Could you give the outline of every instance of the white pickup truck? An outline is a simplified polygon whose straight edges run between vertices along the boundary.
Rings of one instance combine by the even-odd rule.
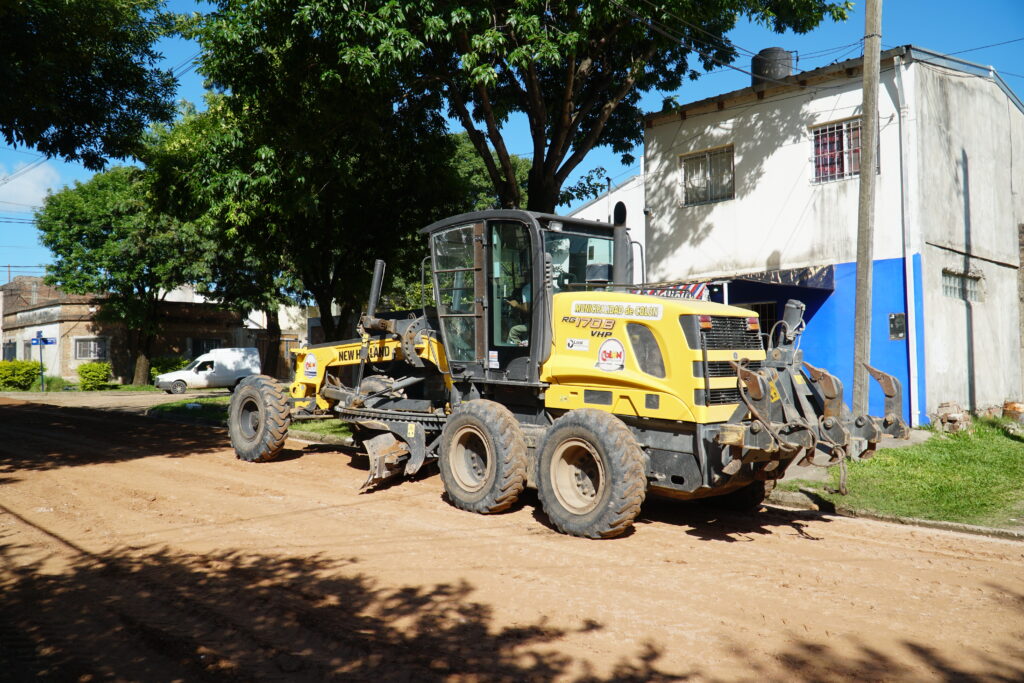
[[[256,348],[217,348],[199,356],[189,363],[184,369],[156,376],[155,386],[168,393],[181,394],[188,389],[227,388],[231,391],[244,377],[260,373],[261,365],[259,353]]]

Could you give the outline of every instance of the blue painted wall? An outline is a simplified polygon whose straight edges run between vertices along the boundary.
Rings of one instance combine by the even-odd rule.
[[[856,267],[854,263],[835,264],[835,288],[832,292],[807,288],[770,285],[748,282],[733,282],[729,288],[729,303],[738,304],[773,300],[779,302],[779,318],[786,301],[791,298],[801,300],[807,307],[805,317],[807,328],[800,341],[806,359],[811,364],[826,369],[843,382],[846,405],[852,402]],[[910,422],[908,340],[889,340],[889,313],[906,313],[903,259],[876,260],[873,265],[873,288],[871,362],[873,366],[896,377],[903,386],[903,417]],[[913,257],[917,313],[918,383],[919,423],[928,422],[925,414],[924,335],[920,255]],[[876,383],[872,380],[869,398],[870,413],[874,415],[883,415],[884,396]]]

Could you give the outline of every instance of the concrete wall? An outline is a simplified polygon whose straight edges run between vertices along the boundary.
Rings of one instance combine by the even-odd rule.
[[[916,66],[916,161],[919,180],[915,200],[919,240],[922,244],[926,341],[925,350],[929,375],[927,406],[933,412],[942,401],[956,401],[967,408],[982,409],[1021,397],[1021,349],[1018,280],[1020,261],[1019,225],[1024,223],[1024,116],[993,81],[918,62]],[[942,270],[980,275],[981,301],[966,301],[943,294]]]
[[[645,160],[647,168],[647,204],[653,212],[648,221],[647,244],[652,279],[665,280],[733,275],[743,273],[855,261],[858,188],[857,177],[814,184],[812,127],[861,115],[860,81],[859,76],[718,111],[689,116],[684,120],[649,127],[645,140]],[[893,68],[883,70],[879,102],[880,118],[880,171],[876,212],[875,259],[902,257],[900,213],[897,106],[894,99]],[[682,206],[680,156],[725,145],[734,146],[735,199],[697,206]]]
[[[901,70],[907,107],[906,146],[908,251],[903,248],[899,104],[895,64],[883,61],[879,99],[879,171],[875,220],[872,361],[904,381],[905,399],[909,391],[909,341],[888,339],[887,314],[907,311],[904,253],[910,257],[916,307],[918,419],[924,419],[946,400],[979,409],[1022,397],[1022,324],[1018,302],[1021,226],[1024,221],[1024,115],[991,78],[911,60]],[[858,177],[818,184],[813,182],[811,128],[861,115],[860,71],[824,83],[758,100],[751,97],[722,109],[698,103],[681,120],[661,120],[646,131],[648,249],[651,279],[668,280],[726,277],[767,270],[826,265],[836,266],[836,291],[818,300],[808,291],[810,320],[804,344],[809,357],[828,365],[851,388],[853,307],[852,292],[856,248]],[[682,206],[680,156],[725,145],[734,146],[735,199],[698,206]],[[969,303],[943,295],[942,269],[981,275],[984,300]],[[872,409],[881,400],[872,394]]]

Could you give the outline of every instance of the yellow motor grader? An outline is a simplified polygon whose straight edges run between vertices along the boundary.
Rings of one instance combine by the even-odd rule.
[[[790,465],[831,464],[870,456],[883,435],[907,438],[899,381],[870,367],[885,395],[885,417],[852,414],[843,401],[843,387],[837,378],[804,362],[796,342],[803,328],[803,304],[790,300],[783,317],[771,330],[763,330],[750,309],[663,295],[655,287],[631,285],[632,249],[625,227],[516,210],[496,210],[459,215],[428,226],[433,300],[416,312],[381,314],[377,311],[385,264],[377,260],[367,310],[360,319],[357,339],[308,346],[295,350],[295,375],[289,387],[265,376],[249,376],[235,390],[228,415],[231,441],[239,458],[256,462],[270,460],[283,448],[290,423],[331,417],[350,424],[355,444],[370,457],[366,489],[394,475],[412,475],[435,459],[448,500],[459,509],[491,514],[511,507],[525,488],[534,487],[550,523],[563,533],[594,538],[617,536],[630,527],[648,492],[684,499],[709,498],[736,508],[755,509]]]

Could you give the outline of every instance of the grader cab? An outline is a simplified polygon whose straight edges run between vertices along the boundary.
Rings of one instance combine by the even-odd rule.
[[[290,423],[312,419],[334,418],[350,424],[355,444],[370,456],[366,489],[392,476],[413,475],[429,462],[436,461],[448,500],[459,509],[493,514],[511,507],[526,487],[534,487],[550,523],[564,533],[593,538],[617,536],[631,526],[648,492],[683,499],[712,498],[735,507],[756,508],[790,465],[825,465],[869,457],[884,435],[906,439],[900,384],[894,377],[869,367],[885,394],[885,416],[851,415],[839,379],[804,362],[797,341],[803,329],[803,304],[790,300],[782,319],[770,330],[761,330],[756,316],[747,309],[697,300],[665,297],[649,287],[624,284],[632,281],[629,240],[623,227],[522,211],[504,210],[462,214],[423,229],[430,243],[433,302],[416,312],[382,315],[376,310],[384,274],[384,262],[376,263],[370,300],[356,339],[309,346],[295,350],[295,379],[286,387],[265,376],[249,377],[236,389],[229,412],[230,437],[240,459],[269,461],[282,449]]]

